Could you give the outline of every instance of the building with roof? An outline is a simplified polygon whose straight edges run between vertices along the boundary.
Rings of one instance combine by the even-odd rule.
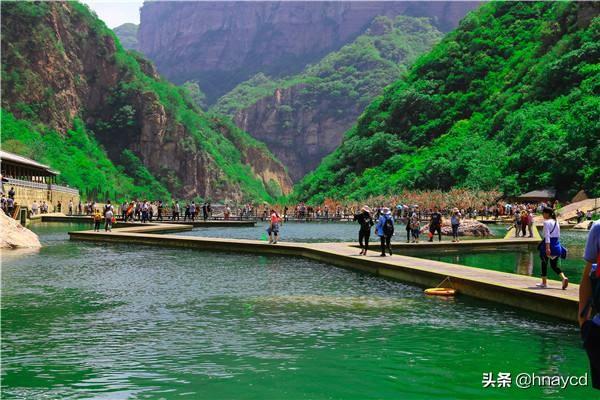
[[[521,195],[517,197],[518,201],[526,202],[530,202],[549,201],[556,199],[556,190],[548,188],[547,189],[535,190]]]
[[[80,201],[79,191],[75,188],[56,184],[59,173],[48,166],[31,159],[12,153],[0,150],[0,167],[2,178],[2,193],[6,195],[11,187],[15,192],[15,202],[22,207],[28,207],[30,210],[34,200],[39,204],[45,202],[48,204],[50,212],[54,211],[60,202],[64,210],[71,199],[75,205]]]

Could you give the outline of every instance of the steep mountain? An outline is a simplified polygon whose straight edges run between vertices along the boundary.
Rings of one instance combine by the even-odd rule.
[[[133,50],[137,50],[138,41],[137,39],[138,25],[131,23],[125,23],[113,29],[121,44],[125,49]]]
[[[316,64],[307,68],[300,74],[278,79],[270,79],[262,73],[239,85],[219,100],[213,109],[231,115],[238,126],[266,144],[288,169],[293,180],[297,181],[317,166],[324,157],[340,145],[344,132],[349,129],[368,103],[387,85],[400,77],[417,56],[429,50],[442,38],[442,34],[430,24],[428,19],[400,16],[393,19],[386,17],[376,17],[367,31],[355,40],[338,51],[330,54]]]
[[[112,32],[83,5],[75,2],[17,2],[2,4],[2,145],[4,149],[31,156],[63,172],[60,179],[89,193],[107,193],[121,197],[130,196],[155,198],[170,193],[181,198],[244,199],[269,199],[290,189],[291,182],[284,168],[268,151],[265,146],[237,128],[225,117],[203,113],[193,103],[185,89],[177,87],[161,79],[150,62],[124,50]]]
[[[429,53],[417,60],[405,78],[389,86],[384,93],[368,106],[353,128],[348,131],[341,146],[324,160],[315,172],[307,176],[295,189],[295,198],[320,202],[326,197],[359,199],[369,196],[396,192],[402,188],[447,189],[458,186],[482,189],[500,188],[508,196],[537,188],[556,187],[560,196],[568,197],[583,188],[590,194],[600,195],[600,20],[600,4],[588,2],[499,2],[487,4],[469,15]]]
[[[446,31],[454,27],[467,12],[478,5],[474,2],[449,2],[317,1],[313,2],[287,1],[203,1],[199,2],[145,2],[141,10],[141,19],[138,37],[140,51],[156,63],[159,72],[175,83],[180,84],[186,81],[197,81],[211,104],[239,83],[248,79],[259,72],[272,76],[280,76],[298,73],[306,66],[317,61],[327,54],[340,48],[364,32],[375,16],[382,15],[392,17],[403,15],[432,18],[440,30]]]

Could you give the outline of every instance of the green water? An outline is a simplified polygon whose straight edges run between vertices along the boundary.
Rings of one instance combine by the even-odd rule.
[[[522,252],[497,250],[493,251],[452,254],[440,252],[435,253],[429,252],[413,253],[419,257],[458,264],[526,275],[541,276],[541,261],[537,251],[524,254]],[[562,230],[561,235],[561,242],[568,250],[568,258],[559,260],[559,268],[568,276],[571,283],[579,283],[585,264],[583,260],[583,254],[587,235],[587,231],[569,230]],[[559,276],[548,265],[548,278],[552,280],[560,280]]]
[[[354,242],[358,240],[358,234],[359,224],[350,222],[306,223],[300,223],[290,222],[282,225],[280,232],[280,237],[282,241],[321,242]],[[191,236],[203,236],[258,240],[266,240],[266,233],[267,223],[259,221],[255,227],[234,227],[212,228],[196,228],[189,232],[182,232],[176,234],[178,235]],[[495,236],[493,238],[503,237],[506,233],[506,227],[497,225],[489,225],[490,229]],[[405,231],[403,226],[398,228],[392,242],[405,240]],[[373,228],[371,236],[371,242],[379,242]],[[462,240],[483,239],[480,237],[466,237]],[[444,237],[444,240],[450,241],[451,237]]]
[[[201,252],[191,250],[68,242],[63,225],[35,227],[46,247],[36,253],[2,257],[2,398],[64,398],[321,399],[430,399],[434,397],[470,399],[593,398],[592,388],[542,389],[482,388],[482,373],[488,371],[499,372],[580,375],[587,371],[587,360],[581,348],[577,327],[567,323],[461,296],[453,300],[425,297],[418,288],[301,259]]]
[[[541,262],[537,252],[528,252],[525,261],[523,253],[513,249],[505,250],[501,249],[492,251],[460,252],[421,250],[401,250],[402,254],[475,267],[534,276],[539,276],[541,272]],[[283,225],[280,236],[282,241],[321,242],[352,242],[357,241],[358,227],[356,223],[289,223]],[[559,266],[566,274],[572,283],[579,283],[584,265],[582,258],[587,232],[574,230],[563,230],[561,241],[569,249],[569,256],[564,260],[559,261]],[[267,238],[265,231],[266,223],[258,222],[256,226],[251,228],[230,227],[226,228],[197,228],[190,232],[181,232],[176,235],[189,236],[204,236],[258,240]],[[491,224],[487,226],[493,234],[490,238],[503,238],[507,231],[507,226]],[[403,241],[404,230],[399,230],[393,238],[392,242]],[[548,278],[552,280],[561,279],[548,266]],[[460,240],[465,241],[484,238],[478,237],[465,237]],[[371,243],[378,243],[378,238],[372,233]],[[450,237],[443,237],[443,241],[451,241]]]

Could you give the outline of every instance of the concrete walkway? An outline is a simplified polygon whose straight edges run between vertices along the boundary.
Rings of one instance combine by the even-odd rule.
[[[225,220],[209,220],[205,221],[201,219],[192,221],[167,221],[155,221],[147,223],[142,223],[138,221],[124,223],[117,220],[115,227],[120,226],[144,226],[155,223],[177,225],[186,225],[196,227],[251,227],[257,224],[253,221]],[[93,223],[92,216],[82,215],[69,215],[55,214],[53,215],[42,215],[37,218],[42,222],[78,223]]]
[[[87,231],[69,232],[71,240],[78,240],[135,244],[157,246],[189,248],[203,250],[303,257],[348,269],[361,271],[392,279],[415,284],[425,288],[438,286],[443,280],[448,278],[450,283],[443,286],[456,288],[459,293],[490,301],[544,314],[573,322],[577,321],[578,295],[578,285],[570,284],[567,290],[560,290],[560,282],[550,281],[550,288],[540,289],[535,286],[539,278],[453,264],[396,254],[390,257],[380,257],[377,252],[364,256],[358,256],[358,250],[353,243],[315,243],[283,242],[272,246],[265,241],[201,237],[162,234],[158,232],[182,231],[191,229],[191,225],[161,224],[147,224],[143,226],[138,225],[115,229],[110,233]],[[421,243],[413,245],[423,249],[445,248],[450,245],[459,247],[462,243],[472,245],[476,242],[506,242],[514,239],[501,239],[499,240],[471,240],[458,243],[445,242]],[[514,240],[540,242],[537,238],[515,238]],[[402,251],[403,243],[395,245]]]

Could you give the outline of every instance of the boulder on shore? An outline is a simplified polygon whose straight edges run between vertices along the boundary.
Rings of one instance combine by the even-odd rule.
[[[563,207],[558,210],[558,218],[560,221],[564,221],[576,218],[577,217],[576,213],[578,209],[586,213],[590,210],[598,212],[598,208],[600,208],[600,198],[592,198],[569,204]]]
[[[30,230],[24,227],[17,221],[9,217],[0,209],[0,249],[32,248],[37,248],[42,247],[37,235]]]
[[[458,236],[479,236],[484,237],[493,235],[489,229],[486,225],[478,221],[469,219],[470,220],[462,220],[459,227]],[[452,229],[451,225],[450,220],[443,219],[442,224],[442,235],[447,236],[452,236]],[[421,228],[421,233],[425,233],[429,232],[429,224],[427,224]]]
[[[585,220],[579,223],[574,226],[573,225],[573,229],[582,230],[589,230],[594,222],[595,221]]]

